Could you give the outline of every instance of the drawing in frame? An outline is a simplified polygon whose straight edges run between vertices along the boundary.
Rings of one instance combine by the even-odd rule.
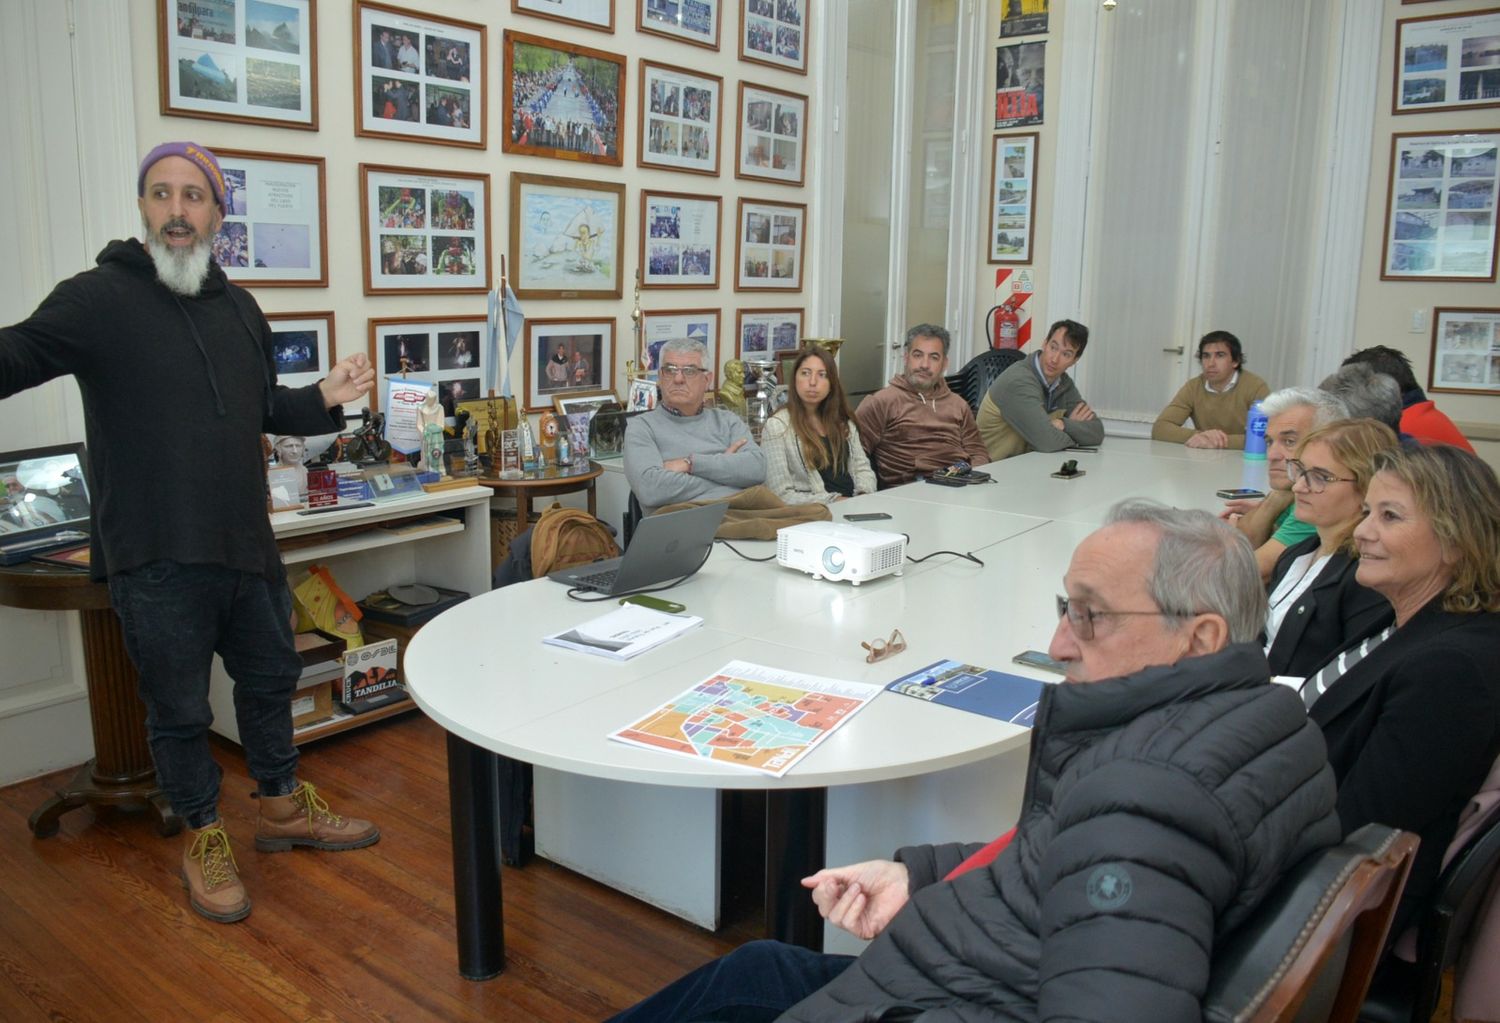
[[[1429,392],[1500,396],[1500,307],[1480,308],[1439,307],[1433,310],[1432,342],[1429,365]]]
[[[639,265],[643,270],[642,288],[685,289],[718,287],[721,249],[721,200],[718,196],[669,192],[643,188],[641,192],[641,234]]]
[[[511,0],[512,13],[524,14],[613,34],[615,30],[615,0]]]
[[[613,318],[550,318],[527,320],[524,358],[525,410],[531,412],[552,410],[557,397],[581,397],[614,390],[614,346],[616,322]]]
[[[230,280],[245,286],[327,286],[326,176],[324,158],[221,149],[215,149],[224,177],[227,210],[213,243],[213,256]]]
[[[804,184],[808,101],[807,96],[741,81],[739,85],[738,120],[736,138],[736,178],[757,179],[797,186]]]
[[[1028,264],[1032,262],[1036,201],[1036,174],[1039,132],[995,136],[993,144],[988,245],[988,263]]]
[[[511,173],[509,232],[509,282],[519,298],[621,298],[622,290],[625,188],[623,184],[515,172]]]
[[[1496,276],[1496,218],[1500,176],[1496,153],[1500,148],[1500,131],[1441,133],[1393,133],[1381,280],[1494,281]]]
[[[806,205],[740,198],[737,211],[735,291],[800,291],[806,226]]]
[[[317,48],[317,0],[158,0],[158,69],[160,109],[163,115],[223,120],[316,131],[318,127]]]
[[[623,106],[626,94],[626,57],[588,47],[507,30],[503,38],[503,152],[623,167]]]
[[[722,78],[641,59],[638,104],[638,132],[637,165],[716,176],[720,173],[721,130],[723,93]]]
[[[783,355],[796,352],[800,346],[804,308],[786,309],[738,309],[736,315],[736,334],[735,357],[743,361],[773,365]]]
[[[809,0],[740,0],[741,7],[739,56],[741,60],[768,65],[802,74],[807,74]]]
[[[490,289],[492,274],[491,246],[488,228],[490,175],[365,164],[360,169],[365,294],[485,293]]]
[[[480,399],[484,368],[481,363],[486,325],[484,316],[461,315],[453,316],[429,315],[369,319],[367,356],[376,372],[376,385],[371,391],[372,407],[380,410],[386,408],[389,381],[394,378],[422,381],[437,386],[446,417],[452,417],[458,404]]]
[[[717,308],[642,311],[640,346],[636,356],[638,370],[647,373],[658,373],[660,349],[667,341],[679,338],[696,340],[705,345],[706,353],[704,365],[714,371],[717,378],[719,365],[719,333],[720,313]]]
[[[1392,102],[1392,114],[1424,113],[1433,111],[1500,107],[1500,7],[1448,15],[1437,15],[1400,19],[1396,23],[1396,47]]]
[[[720,49],[721,0],[636,0],[637,12],[637,28],[640,32],[659,35],[716,51]]]
[[[488,30],[483,24],[430,15],[365,0],[356,0],[354,21],[355,135],[483,149],[487,147],[485,93]]]
[[[273,356],[278,384],[293,388],[314,384],[325,377],[337,359],[334,331],[334,313],[330,311],[265,313],[265,317],[271,327]]]

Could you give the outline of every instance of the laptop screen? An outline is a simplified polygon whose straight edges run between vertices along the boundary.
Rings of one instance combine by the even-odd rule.
[[[64,530],[75,530],[86,533],[89,525],[90,501],[84,470],[84,447],[81,442],[0,454],[0,546],[8,546],[49,536]]]

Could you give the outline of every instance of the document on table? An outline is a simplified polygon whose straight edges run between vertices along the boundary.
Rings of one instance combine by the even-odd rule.
[[[697,616],[669,614],[627,603],[616,610],[570,629],[544,637],[544,643],[622,661],[628,660],[703,624],[703,619]]]
[[[929,702],[979,714],[1029,728],[1033,726],[1043,686],[1049,683],[954,660],[941,660],[897,679],[886,687],[890,691]]]

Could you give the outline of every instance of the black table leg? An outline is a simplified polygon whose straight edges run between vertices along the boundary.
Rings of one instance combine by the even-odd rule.
[[[827,791],[823,788],[794,790],[768,790],[766,809],[766,937],[818,951],[823,948],[823,921],[801,880],[825,866]]]
[[[447,744],[459,973],[468,980],[487,980],[504,970],[504,944],[498,821],[498,756],[450,733],[446,734]]]

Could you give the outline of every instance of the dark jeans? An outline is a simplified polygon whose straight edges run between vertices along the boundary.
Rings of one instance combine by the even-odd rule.
[[[122,625],[126,648],[140,675],[139,693],[145,705],[148,738],[160,783],[175,812],[195,829],[216,821],[221,770],[212,757],[207,736],[213,717],[207,697],[213,656],[217,651],[233,681],[236,716],[249,771],[263,796],[283,796],[294,790],[297,752],[293,745],[290,702],[302,670],[290,628],[291,598],[284,580],[272,580],[214,565],[190,565],[164,560],[109,577],[110,598]]]
[[[633,1007],[612,1018],[612,1023],[768,1023],[837,977],[854,961],[854,957],[819,953],[776,941],[754,941],[692,972]]]

